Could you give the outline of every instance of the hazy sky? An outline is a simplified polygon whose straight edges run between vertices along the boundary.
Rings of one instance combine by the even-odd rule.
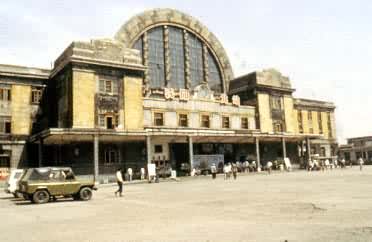
[[[73,40],[89,40],[93,38],[111,38],[129,18],[147,9],[163,7],[175,8],[197,18],[215,34],[225,48],[232,64],[235,76],[270,67],[276,68],[291,79],[292,86],[297,89],[294,96],[335,102],[337,107],[336,112],[337,135],[341,143],[346,137],[372,135],[372,99],[369,95],[372,90],[372,1],[364,0],[313,0],[309,1],[291,0],[257,0],[219,1],[185,0],[181,1],[171,0],[138,0],[134,1],[94,0],[87,1],[67,0],[60,1],[54,0],[1,0],[0,9],[0,63],[49,68],[51,64]]]

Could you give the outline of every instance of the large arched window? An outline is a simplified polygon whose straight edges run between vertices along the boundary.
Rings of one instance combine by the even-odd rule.
[[[149,30],[144,34],[134,43],[133,48],[138,49],[142,57],[147,59],[149,63],[143,63],[148,65],[148,77],[150,88],[161,88],[166,86],[178,89],[188,87],[192,89],[203,83],[207,83],[211,89],[217,93],[221,93],[223,88],[223,81],[218,63],[211,51],[203,41],[191,32],[175,26],[158,26]]]

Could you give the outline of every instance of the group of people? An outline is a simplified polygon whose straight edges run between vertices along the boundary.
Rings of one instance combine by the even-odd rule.
[[[329,159],[321,160],[311,159],[308,161],[307,170],[309,171],[320,170],[325,171],[323,170],[334,169],[340,167],[340,168],[344,168],[347,166],[346,161],[343,157],[342,159],[338,160],[337,159],[333,160],[330,161]],[[357,161],[357,164],[359,165],[361,172],[363,168],[364,162],[363,158],[359,157]],[[351,168],[353,164],[351,160],[349,163],[349,164]]]

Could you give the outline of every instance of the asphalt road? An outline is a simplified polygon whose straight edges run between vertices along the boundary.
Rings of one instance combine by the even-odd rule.
[[[155,184],[146,184],[126,185],[124,197],[115,197],[114,192],[116,187],[112,185],[101,186],[91,201],[85,202],[73,201],[68,199],[41,205],[14,199],[4,193],[0,194],[0,241],[40,241],[44,242],[63,241],[73,242],[132,241],[281,241],[328,241],[372,241],[372,167],[367,167],[361,172],[356,167],[322,172],[308,172],[304,171],[275,173],[270,175],[265,173],[240,175],[237,180],[224,181],[221,176],[214,180],[209,177],[187,178],[177,182],[163,182]]]

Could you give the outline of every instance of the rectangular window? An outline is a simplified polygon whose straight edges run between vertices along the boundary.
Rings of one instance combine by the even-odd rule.
[[[105,151],[105,163],[118,163],[118,153],[116,149],[112,148],[106,148]]]
[[[1,87],[0,90],[0,101],[11,101],[11,91],[10,87],[8,88]]]
[[[108,80],[106,80],[105,83],[105,92],[108,93],[112,93],[113,89],[112,91],[112,81]]]
[[[210,127],[210,119],[209,115],[202,115],[201,118],[201,127],[208,128]]]
[[[31,103],[34,104],[39,104],[41,99],[42,94],[42,90],[41,88],[33,87],[32,88]]]
[[[248,125],[248,118],[244,117],[242,118],[241,119],[241,128],[244,129],[248,129],[249,128]]]
[[[155,145],[154,148],[154,153],[163,153],[163,146],[161,145]]]
[[[300,110],[298,110],[297,117],[298,121],[298,125],[299,133],[303,133],[303,124],[302,115],[302,111]]]
[[[116,81],[112,80],[104,79],[100,79],[99,82],[99,92],[102,93],[111,94],[115,94],[119,91],[118,90]]]
[[[222,128],[230,128],[230,118],[226,116],[223,116],[222,119]]]
[[[271,96],[271,106],[273,110],[282,110],[282,98],[279,96]]]
[[[10,134],[11,132],[11,117],[5,116],[0,116],[0,133]]]
[[[155,112],[157,113],[154,113],[154,122],[155,126],[163,126],[164,124],[164,114],[159,112]]]
[[[283,123],[281,122],[275,122],[274,125],[274,132],[283,132],[284,130]]]
[[[179,126],[182,127],[188,127],[188,118],[187,114],[179,114],[179,121],[178,119],[179,123]]]
[[[100,127],[105,127],[105,115],[99,115],[99,118],[98,123]]]
[[[322,118],[321,112],[318,112],[318,120],[319,134],[323,134],[323,131]]]

